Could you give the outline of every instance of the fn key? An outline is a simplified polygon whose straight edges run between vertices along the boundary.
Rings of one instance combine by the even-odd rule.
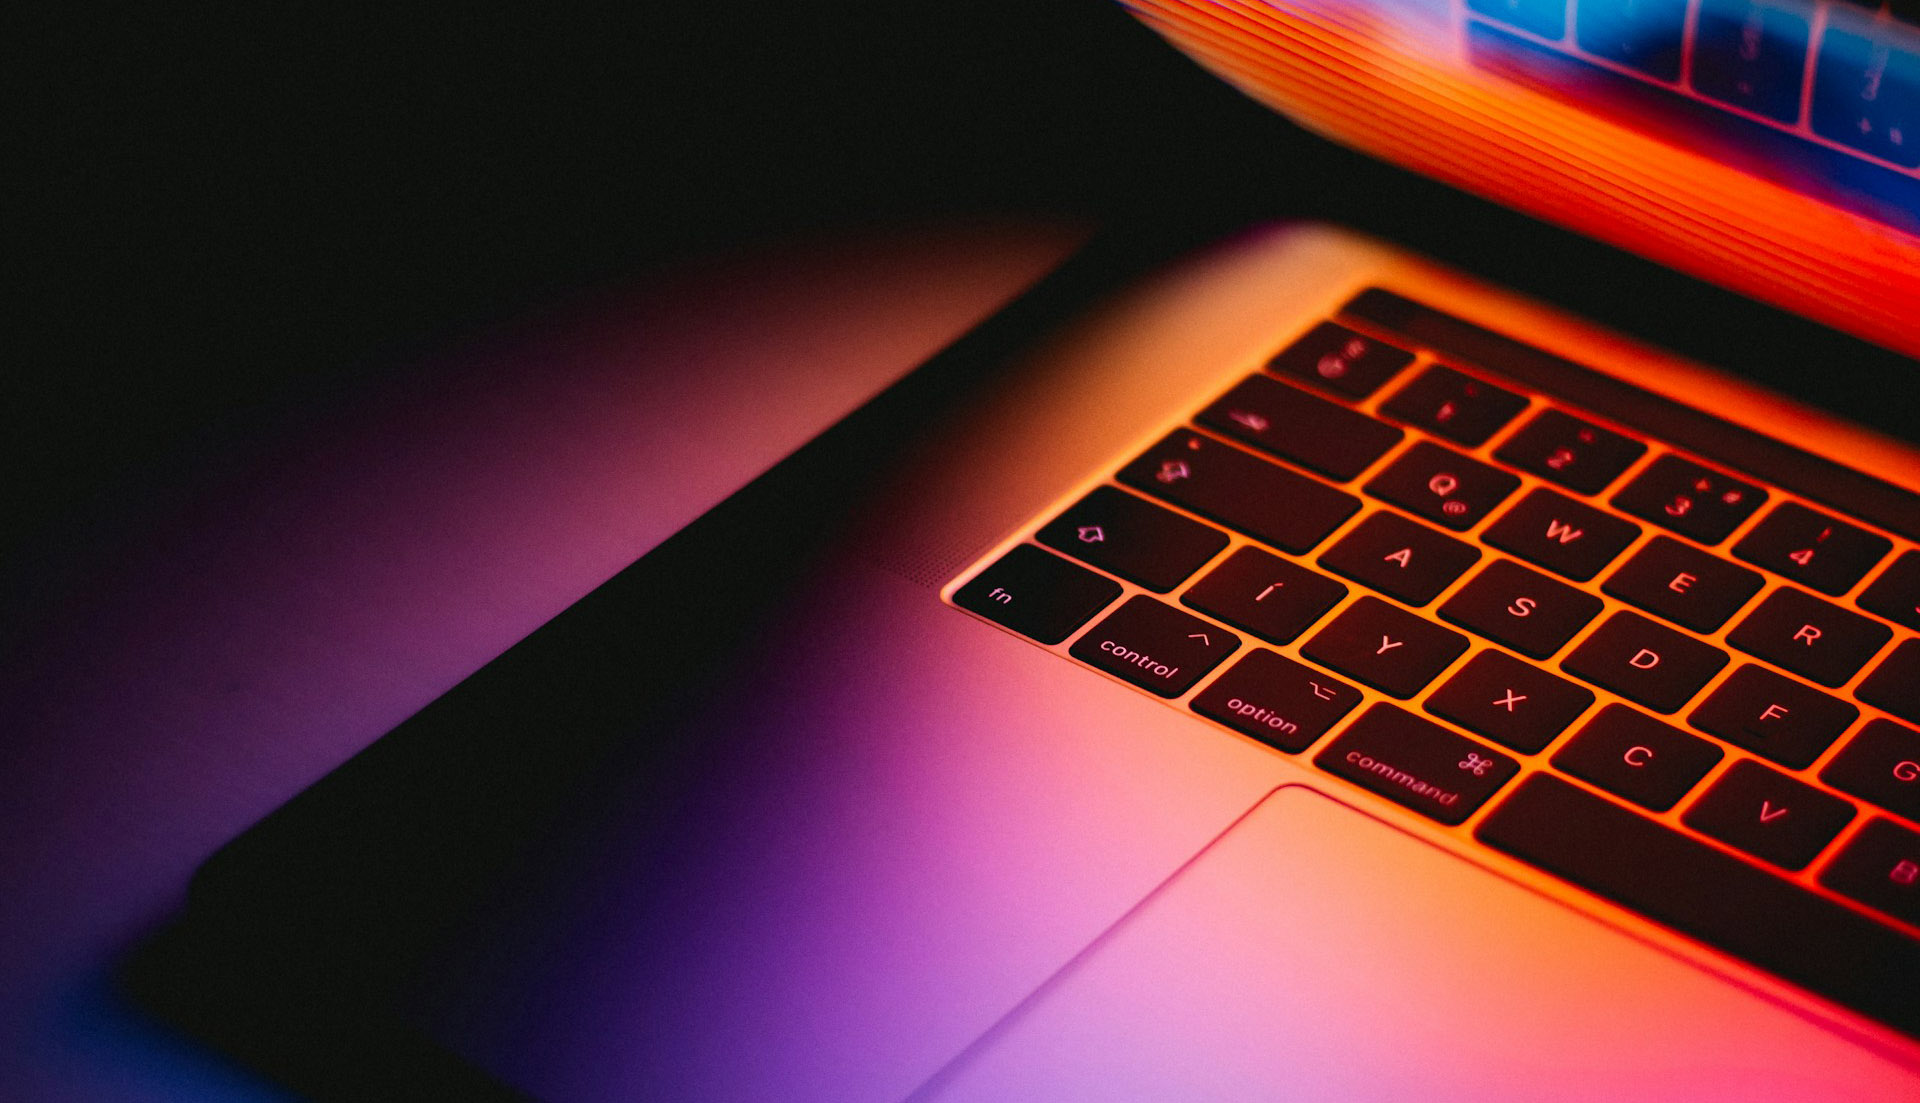
[[[1121,585],[1030,544],[1016,547],[953,594],[954,603],[1044,644],[1057,644],[1121,594]]]

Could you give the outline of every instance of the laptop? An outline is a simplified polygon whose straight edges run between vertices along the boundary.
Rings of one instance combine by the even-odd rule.
[[[772,469],[213,857],[180,916],[130,970],[148,1004],[303,1092],[324,1097],[603,1099],[1909,1099],[1920,1087],[1920,450],[1803,403],[1350,230],[1279,222],[1193,245],[1134,232],[1104,239],[973,334]],[[1763,125],[1697,85],[1705,4],[1685,6],[1675,75],[1577,30],[1595,18],[1581,0],[1557,26],[1523,6],[1136,4],[1143,20],[1249,93],[1350,142],[1911,354],[1920,339],[1905,310],[1920,250],[1857,189],[1748,171],[1745,132],[1706,152],[1675,139],[1702,109]],[[1489,34],[1688,102],[1599,108],[1468,46]],[[1766,132],[1889,175],[1904,172],[1886,145],[1854,149],[1802,113]],[[1872,41],[1892,59],[1905,32],[1880,11]],[[1810,43],[1845,20],[1812,8]]]

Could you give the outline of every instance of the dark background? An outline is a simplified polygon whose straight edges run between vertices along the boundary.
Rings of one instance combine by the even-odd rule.
[[[10,97],[21,120],[11,158],[25,173],[14,207],[17,332],[0,399],[5,464],[18,489],[0,541],[0,578],[44,579],[76,547],[185,471],[209,467],[295,410],[325,403],[438,342],[594,286],[731,244],[805,230],[950,214],[1009,212],[1118,221],[1142,217],[1211,221],[1298,214],[1350,223],[1599,315],[1632,300],[1656,338],[1791,383],[1839,356],[1867,366],[1872,355],[1810,335],[1727,325],[1698,286],[1348,153],[1307,135],[1205,75],[1105,0],[573,5],[448,11],[404,0],[374,13],[268,5],[214,12],[152,6],[54,15],[19,38]],[[1899,410],[1842,381],[1830,403],[1898,429]],[[1901,378],[1905,364],[1884,361],[1878,380]]]

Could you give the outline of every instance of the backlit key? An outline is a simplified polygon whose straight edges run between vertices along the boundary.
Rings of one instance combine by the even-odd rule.
[[[1366,492],[1451,529],[1463,531],[1473,526],[1519,486],[1519,479],[1508,473],[1429,442],[1420,442],[1403,453],[1366,485]]]
[[[1616,692],[1660,713],[1672,713],[1682,706],[1726,664],[1727,653],[1632,612],[1615,613],[1573,651],[1562,663],[1563,668],[1585,680]]]
[[[1394,706],[1378,703],[1361,716],[1313,760],[1319,767],[1447,825],[1461,823],[1518,770],[1518,764],[1510,757]]]
[[[1069,650],[1074,657],[1166,698],[1179,696],[1240,645],[1237,637],[1224,629],[1148,597],[1137,595],[1090,629]]]
[[[1804,868],[1854,816],[1853,805],[1753,761],[1736,762],[1681,817],[1688,826],[1790,871]]]
[[[1646,451],[1646,445],[1553,408],[1542,411],[1494,453],[1502,461],[1579,492],[1592,495],[1602,490]]]
[[[1890,551],[1891,541],[1790,501],[1777,507],[1734,547],[1734,555],[1826,594],[1839,595],[1848,590]]]
[[[1040,543],[1162,593],[1171,589],[1227,545],[1226,534],[1112,487],[1099,487],[1036,534]]]
[[[1781,587],[1772,593],[1728,634],[1728,641],[1737,648],[1826,686],[1840,686],[1853,676],[1893,634],[1887,626],[1789,587]]]

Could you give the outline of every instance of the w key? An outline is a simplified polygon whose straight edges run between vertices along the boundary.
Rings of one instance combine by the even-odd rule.
[[[1485,531],[1486,542],[1578,582],[1591,579],[1640,534],[1638,526],[1549,490],[1536,488]]]

